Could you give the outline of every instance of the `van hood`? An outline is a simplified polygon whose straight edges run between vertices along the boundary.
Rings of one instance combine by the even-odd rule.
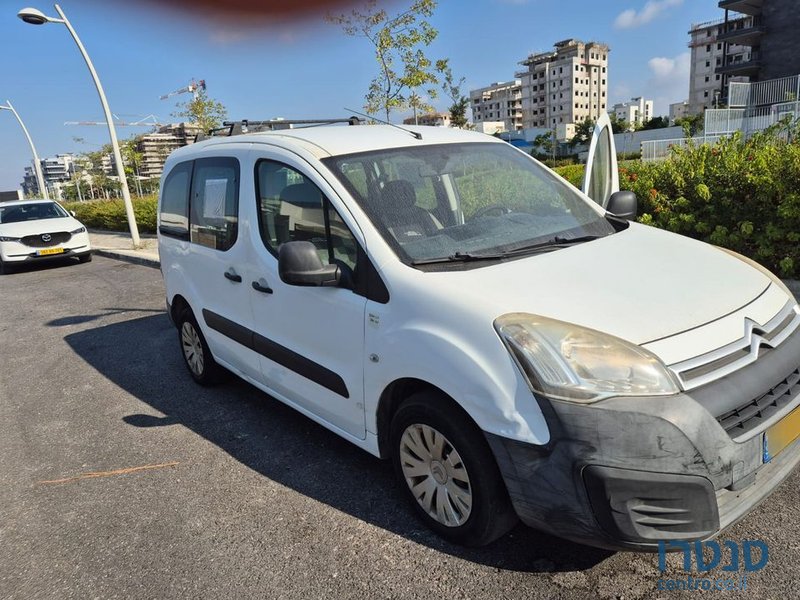
[[[696,328],[742,309],[766,292],[772,282],[765,274],[715,247],[692,239],[632,222],[628,229],[601,239],[504,263],[466,271],[423,274],[441,278],[449,298],[459,298],[473,306],[488,306],[494,319],[505,313],[518,312],[530,313],[584,326],[642,345]],[[738,322],[728,336],[742,337],[744,322]],[[776,312],[789,300],[784,298]]]
[[[72,217],[41,219],[11,223],[0,223],[0,235],[15,237],[23,237],[29,235],[67,231],[72,231],[82,226],[78,220]]]

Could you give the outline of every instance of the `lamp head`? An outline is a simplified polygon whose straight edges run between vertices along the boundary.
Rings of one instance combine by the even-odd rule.
[[[17,16],[24,22],[35,25],[43,25],[51,20],[43,13],[37,9],[28,7],[21,10]]]

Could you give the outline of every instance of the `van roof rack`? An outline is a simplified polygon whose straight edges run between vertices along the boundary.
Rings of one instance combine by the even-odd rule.
[[[355,115],[348,118],[328,119],[281,119],[261,120],[257,121],[245,119],[237,121],[224,121],[221,127],[211,129],[206,133],[200,133],[195,136],[195,143],[213,137],[227,137],[249,133],[290,129],[296,126],[307,127],[312,127],[321,125],[338,124],[359,125],[365,122]]]

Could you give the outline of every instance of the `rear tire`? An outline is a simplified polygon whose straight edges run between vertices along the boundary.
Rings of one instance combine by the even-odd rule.
[[[463,411],[449,399],[431,392],[422,392],[413,395],[402,404],[392,419],[390,435],[391,452],[396,474],[404,493],[422,520],[439,535],[452,542],[469,546],[480,546],[488,544],[508,532],[518,521],[499,470],[483,433]]]
[[[218,383],[223,379],[224,371],[214,360],[207,343],[197,322],[191,310],[187,308],[181,312],[177,321],[178,338],[184,363],[194,380],[201,385],[208,386]]]

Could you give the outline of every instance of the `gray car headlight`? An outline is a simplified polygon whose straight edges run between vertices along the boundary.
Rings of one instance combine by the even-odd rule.
[[[594,330],[547,318],[525,313],[510,313],[495,319],[495,328],[526,377],[533,391],[540,392],[551,398],[586,403],[614,396],[644,396],[676,394],[680,391],[678,385],[660,360],[639,346]]]

